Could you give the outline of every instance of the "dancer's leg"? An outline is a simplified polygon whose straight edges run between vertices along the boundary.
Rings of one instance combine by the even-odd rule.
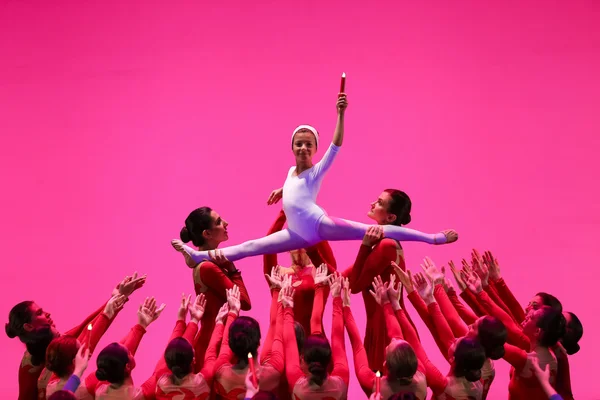
[[[219,249],[228,260],[233,262],[241,259],[247,257],[266,254],[276,254],[302,248],[308,247],[314,244],[308,242],[297,234],[287,229],[285,229],[262,238],[248,241],[241,244],[227,247]],[[187,254],[186,261],[189,265],[189,257],[196,263],[209,259],[208,251],[198,251],[184,244],[177,240],[173,240],[172,245],[179,251]]]
[[[335,241],[346,240],[362,240],[367,230],[370,225],[334,217],[324,216],[320,222],[318,230],[321,240]],[[403,227],[392,225],[382,225],[384,232],[384,236],[390,238],[400,241],[418,241],[433,244],[439,244],[450,243],[456,240],[458,235],[453,231],[446,231],[434,234],[428,234],[415,230]]]

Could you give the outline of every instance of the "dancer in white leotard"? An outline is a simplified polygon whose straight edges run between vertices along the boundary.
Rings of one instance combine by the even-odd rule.
[[[362,240],[369,225],[328,216],[324,210],[316,204],[316,200],[323,178],[331,166],[343,142],[344,130],[344,117],[348,102],[344,93],[339,93],[337,103],[337,123],[332,142],[322,159],[316,164],[312,165],[312,156],[319,145],[319,135],[316,129],[307,125],[300,125],[292,134],[292,148],[296,158],[296,166],[289,169],[283,188],[272,192],[268,203],[273,204],[283,198],[283,207],[287,218],[288,228],[259,239],[251,240],[238,245],[222,248],[223,255],[232,262],[247,257],[266,254],[275,254],[297,249],[309,247],[321,241]],[[426,234],[415,230],[393,225],[383,225],[384,236],[400,241],[418,241],[434,244],[452,243],[459,237],[455,231],[449,230],[434,234]],[[172,245],[178,251],[184,254],[188,266],[193,267],[199,262],[212,258],[208,251],[196,251],[179,240],[173,240]]]

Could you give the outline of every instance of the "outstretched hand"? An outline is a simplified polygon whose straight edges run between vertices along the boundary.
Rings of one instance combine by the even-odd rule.
[[[347,109],[348,105],[347,97],[345,93],[339,93],[338,95],[338,99],[336,105],[336,109],[337,107],[338,114],[343,115]]]
[[[138,310],[138,322],[142,327],[146,328],[159,317],[166,306],[163,302],[160,307],[157,307],[155,297],[150,297],[145,300],[140,306]]]
[[[387,292],[387,284],[384,284],[380,276],[376,276],[373,281],[372,285],[374,289],[369,291],[378,304],[383,306],[384,304],[389,303],[389,300]]]
[[[282,188],[272,191],[268,199],[267,203],[268,205],[272,205],[277,203],[282,199],[283,189],[284,188]]]

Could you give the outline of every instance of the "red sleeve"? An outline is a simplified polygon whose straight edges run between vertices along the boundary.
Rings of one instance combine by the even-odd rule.
[[[300,366],[298,350],[296,340],[294,325],[294,319],[293,308],[289,307],[284,307],[284,314],[283,337],[284,343],[286,367],[285,370],[290,392],[292,392],[298,380],[304,376],[304,374]]]
[[[370,396],[372,392],[375,381],[376,375],[369,367],[367,354],[362,342],[360,335],[351,311],[350,307],[343,307],[343,315],[347,332],[352,346],[355,372],[360,385],[366,395]]]
[[[122,343],[134,356],[136,352],[143,336],[146,332],[145,328],[138,324],[132,327],[128,335],[123,339]]]
[[[18,375],[19,393],[18,400],[28,400],[37,399],[38,395],[37,380],[40,374],[38,373],[33,373],[31,369],[36,368],[26,360],[22,360]],[[27,366],[22,364],[27,363]],[[41,366],[38,368],[42,368]]]
[[[372,250],[369,246],[361,245],[350,276],[350,286],[353,294],[355,294],[363,291],[370,287],[374,278],[379,275],[390,265],[391,261],[396,260],[397,254],[397,245],[395,241],[391,239],[382,239]],[[387,281],[387,276],[383,279]]]
[[[428,385],[436,395],[441,393],[445,390],[446,384],[446,379],[429,359],[418,337],[416,330],[404,310],[401,309],[396,312],[396,316],[402,328],[405,339],[412,347],[417,357],[419,370],[423,371],[426,377],[426,381]]]
[[[454,289],[450,289],[447,293],[449,299],[463,321],[468,325],[473,324],[478,318],[476,314],[467,306],[462,303],[458,297]]]
[[[277,319],[279,302],[278,304],[279,288],[271,292],[272,295],[270,311],[270,323],[266,337],[261,351],[260,358],[261,361],[267,359],[271,356],[271,352],[273,341],[275,334]]]
[[[428,305],[428,310],[430,314],[438,336],[443,347],[440,349],[445,358],[448,359],[448,352],[450,347],[454,344],[455,338],[446,320],[442,314],[438,304],[434,302]]]
[[[278,309],[278,316],[275,329],[275,333],[272,346],[272,350],[270,356],[263,362],[270,364],[272,368],[280,374],[282,374],[285,368],[284,363],[283,336],[283,308],[280,302],[279,304]]]
[[[558,356],[557,359],[558,366],[556,381],[556,389],[557,393],[561,395],[564,400],[574,400],[571,386],[570,371],[569,361],[567,355],[563,356]]]
[[[64,333],[64,335],[71,336],[76,338],[80,336],[80,334],[84,332],[88,325],[93,321],[101,314],[102,314],[106,306],[107,302],[105,302],[102,306],[91,314],[78,325],[68,331]]]
[[[512,315],[515,319],[517,323],[522,323],[525,318],[525,313],[523,309],[506,284],[503,278],[501,278],[493,282],[494,289],[496,290],[499,296],[509,309]]]
[[[460,296],[465,302],[473,311],[478,317],[481,317],[486,315],[487,314],[480,304],[478,302],[475,296],[470,290],[466,289],[460,293]]]
[[[206,350],[204,362],[202,369],[200,372],[209,387],[211,387],[214,374],[216,370],[215,366],[217,359],[217,348],[222,339],[224,330],[224,325],[221,323],[217,323],[214,328],[211,337],[207,350]]]
[[[324,263],[327,265],[329,275],[337,270],[337,263],[332,249],[328,241],[322,241],[317,244],[306,249],[307,254],[314,266],[317,267]]]
[[[140,389],[141,389],[143,400],[151,400],[156,399],[156,393],[157,379],[153,374],[150,378],[143,383]]]
[[[401,327],[397,319],[393,309],[389,302],[383,305],[383,308],[388,337],[390,341],[395,338],[404,340]]]
[[[230,312],[228,315],[224,330],[225,333],[220,347],[220,352],[218,357],[216,361],[215,370],[216,371],[220,369],[222,365],[230,362],[233,354],[229,345],[229,334],[230,327],[232,323],[237,317],[236,313]]]
[[[264,274],[270,275],[271,271],[271,268],[277,266],[278,262],[277,258],[277,254],[271,254],[269,255],[263,255],[263,270]],[[277,217],[275,221],[267,233],[269,235],[282,230],[284,225],[286,221],[286,216],[283,210],[281,210]],[[271,285],[270,284],[267,278],[267,284]]]
[[[484,289],[488,294],[492,300],[510,316],[514,321],[514,317],[509,309],[499,296],[493,285],[489,285],[484,288]]]
[[[211,262],[207,261],[200,265],[200,279],[213,290],[214,290],[221,300],[227,301],[226,294],[226,290],[231,288],[235,285],[239,286],[240,291],[241,309],[245,311],[250,310],[251,305],[247,290],[239,272],[228,275],[218,266]]]
[[[503,359],[510,363],[515,369],[515,373],[520,373],[526,365],[528,356],[527,352],[524,350],[515,346],[505,343],[504,347],[505,349],[505,353]]]
[[[440,351],[445,358],[447,357],[447,353],[444,353],[445,345],[441,339],[433,323],[432,317],[429,314],[428,307],[416,291],[414,291],[408,294],[408,298],[415,309],[416,309],[424,323],[430,332]]]
[[[311,331],[311,335],[323,333],[322,323],[324,310],[327,297],[328,286],[324,285],[320,285],[315,288],[315,298],[314,298],[312,311],[310,323]]]
[[[100,340],[107,330],[110,325],[111,321],[106,314],[102,313],[95,320],[90,333],[89,343],[90,353],[93,353]],[[82,342],[85,334],[84,331],[80,336],[79,340]]]
[[[460,317],[453,305],[444,289],[443,285],[437,284],[434,289],[434,296],[445,319],[450,327],[455,338],[459,338],[467,334],[468,330],[467,326]]]
[[[183,338],[187,340],[190,344],[194,345],[194,340],[198,331],[198,324],[190,321],[187,325],[187,326],[183,335]]]
[[[518,326],[512,318],[503,310],[491,300],[485,291],[482,291],[477,294],[477,300],[484,308],[488,314],[497,318],[504,324],[507,330],[507,342],[512,344],[526,351],[530,351],[530,342],[527,336],[523,332],[520,326]]]
[[[333,311],[331,341],[333,368],[331,375],[340,377],[347,386],[349,385],[349,371],[347,357],[345,349],[344,326],[341,297],[333,297]]]

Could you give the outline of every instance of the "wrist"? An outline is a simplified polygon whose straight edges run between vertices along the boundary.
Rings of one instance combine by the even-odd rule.
[[[429,296],[425,296],[423,299],[427,306],[429,306],[431,304],[436,302],[435,297],[432,295],[427,295]]]
[[[395,311],[397,311],[401,309],[401,307],[399,301],[395,301],[391,302],[392,309]]]
[[[199,319],[195,318],[191,318],[190,320],[190,324],[191,323],[199,324],[199,322],[201,318]]]

